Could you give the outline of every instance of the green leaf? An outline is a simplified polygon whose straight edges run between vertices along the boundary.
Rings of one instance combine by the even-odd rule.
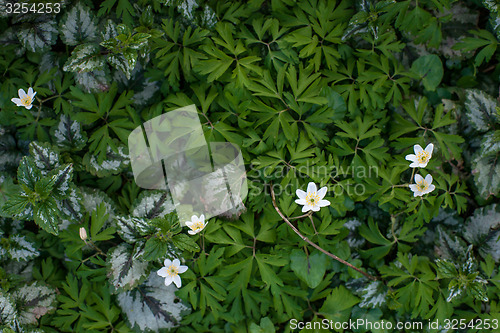
[[[32,52],[42,52],[47,51],[50,47],[56,43],[57,37],[57,24],[55,20],[47,21],[41,23],[23,23],[20,27],[16,29],[18,38],[21,44],[28,50]]]
[[[70,117],[65,115],[61,115],[61,118],[58,126],[54,133],[57,145],[64,150],[71,151],[78,151],[84,148],[87,141],[86,133],[82,130],[81,125],[76,121],[72,121]]]
[[[441,81],[443,77],[443,66],[440,58],[436,55],[431,55],[422,56],[414,61],[411,67],[411,71],[421,79],[425,89],[432,91],[435,91]]]
[[[56,202],[54,198],[49,198],[46,200],[38,203],[34,208],[34,220],[40,227],[46,231],[55,235],[58,235],[59,231],[59,213]]]
[[[290,258],[291,262],[290,266],[296,275],[298,277],[305,282],[306,282],[309,287],[313,289],[317,287],[322,281],[327,267],[329,262],[326,256],[321,253],[316,251],[308,256],[301,250],[296,249],[291,252]]]
[[[495,127],[495,124],[499,122],[498,114],[496,110],[497,102],[494,98],[487,94],[483,91],[474,89],[466,90],[466,96],[465,107],[467,119],[476,130],[483,132]]]
[[[185,251],[196,252],[200,250],[200,249],[198,245],[193,239],[193,238],[185,234],[179,234],[174,236],[173,235],[172,240],[173,244],[181,250]]]
[[[350,315],[350,309],[359,302],[359,299],[343,286],[341,286],[334,288],[324,301],[322,306],[319,311],[322,313],[324,317],[335,322],[344,322],[348,320]]]

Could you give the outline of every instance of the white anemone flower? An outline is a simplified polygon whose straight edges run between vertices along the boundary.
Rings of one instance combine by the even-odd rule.
[[[406,160],[413,162],[409,166],[409,167],[414,168],[418,167],[425,168],[427,165],[432,155],[434,145],[431,143],[427,145],[425,149],[424,149],[419,145],[418,144],[414,145],[414,150],[415,154],[410,154],[405,157]]]
[[[410,189],[414,192],[414,197],[423,195],[431,192],[435,189],[435,185],[431,184],[433,180],[432,176],[429,173],[424,179],[421,175],[417,174],[416,174],[414,178],[416,184],[413,184],[409,185]]]
[[[319,211],[321,207],[325,207],[330,205],[330,202],[327,200],[323,200],[324,196],[325,196],[327,191],[327,187],[322,187],[318,192],[316,184],[310,181],[307,187],[307,193],[302,190],[298,189],[296,190],[296,194],[300,198],[294,201],[299,205],[303,205],[302,212],[306,212],[310,210],[315,211]]]
[[[186,226],[192,229],[187,232],[191,235],[194,235],[202,231],[205,227],[206,226],[205,219],[204,215],[202,213],[199,218],[195,215],[192,216],[191,221],[189,221],[185,222]]]
[[[172,261],[169,259],[165,259],[164,264],[165,267],[163,267],[159,270],[157,272],[158,275],[165,278],[165,285],[168,286],[173,282],[177,288],[180,288],[182,284],[181,279],[179,275],[187,271],[189,267],[181,265],[180,266],[180,262],[177,258]]]
[[[31,109],[33,105],[32,104],[32,103],[36,94],[30,86],[27,93],[22,89],[19,89],[18,92],[19,98],[13,98],[10,100],[18,106],[23,106],[27,109]]]

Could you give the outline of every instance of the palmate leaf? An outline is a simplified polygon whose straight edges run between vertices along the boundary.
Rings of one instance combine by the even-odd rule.
[[[142,285],[131,291],[122,292],[117,296],[118,302],[122,310],[131,326],[143,332],[158,332],[168,328],[172,328],[179,325],[183,315],[187,314],[189,308],[180,301],[175,295],[176,287],[172,284],[165,287],[164,280],[153,271]]]
[[[139,243],[135,246],[126,243],[122,243],[109,252],[106,260],[109,266],[108,270],[110,282],[117,290],[130,290],[134,288],[145,280],[148,274],[148,267],[149,263],[141,258],[141,252]]]
[[[97,36],[97,22],[94,16],[91,12],[89,8],[81,3],[77,3],[71,10],[67,11],[60,23],[61,40],[67,45],[73,46],[94,40]]]
[[[296,249],[291,252],[290,259],[291,263],[290,266],[291,268],[297,276],[297,277],[306,282],[309,288],[316,288],[323,280],[324,275],[329,262],[327,258],[324,254],[318,252],[314,252],[308,256],[301,250]]]

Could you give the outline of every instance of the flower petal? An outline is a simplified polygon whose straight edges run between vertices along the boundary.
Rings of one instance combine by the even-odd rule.
[[[296,190],[296,194],[299,198],[300,199],[305,199],[305,198],[307,195],[307,193],[302,190],[298,189]]]
[[[433,180],[432,176],[430,175],[432,174],[428,174],[425,178],[425,181],[429,184],[431,184]]]
[[[310,193],[316,193],[317,191],[317,187],[315,183],[313,182],[309,182],[307,187],[307,191],[308,195]]]
[[[417,159],[416,155],[414,154],[408,154],[410,155],[406,155],[405,159],[409,161],[415,162]]]
[[[317,205],[320,207],[324,207],[329,206],[331,205],[330,201],[326,200],[320,200]]]
[[[185,224],[187,227],[191,227],[195,222],[187,221],[186,220]]]
[[[169,286],[173,281],[172,277],[171,276],[167,276],[166,278],[165,276],[165,286]]]
[[[162,267],[161,269],[157,271],[157,275],[162,276],[160,277],[164,277],[168,276],[168,268],[166,267]]]
[[[194,215],[191,217],[191,221],[194,223],[197,222],[198,218],[196,215]]]
[[[205,221],[205,219],[204,214],[201,214],[199,220],[203,222]]]
[[[179,275],[178,275],[174,277],[173,280],[173,281],[177,288],[180,288],[182,284],[181,279]]]
[[[432,192],[435,188],[435,185],[431,184],[428,189],[427,193],[428,193]]]
[[[179,267],[180,266],[180,262],[179,259],[174,259],[172,263],[175,267]]]
[[[410,164],[409,167],[414,168],[416,168],[420,166],[420,163],[416,162],[414,162]]]
[[[31,97],[32,97],[34,92],[33,93],[33,89],[34,88],[30,87],[28,89],[27,95]]]
[[[31,104],[27,106],[24,107],[29,110],[30,109],[31,109],[33,105]]]
[[[311,210],[316,212],[320,210],[320,207],[316,205],[312,207]]]
[[[27,94],[26,93],[23,89],[19,89],[18,92],[18,94],[20,98],[21,99],[25,98]]]
[[[305,199],[296,199],[295,202],[296,203],[300,205],[306,205],[306,203],[307,203]]]
[[[432,155],[434,145],[431,143],[427,145],[425,149],[425,151],[431,155]]]
[[[415,154],[421,153],[423,150],[423,149],[420,145],[416,144],[415,146],[414,144],[414,150]]]
[[[415,182],[418,183],[422,181],[424,179],[421,175],[417,174],[416,174],[414,178]]]
[[[164,265],[165,267],[169,267],[172,263],[173,262],[169,259],[165,259],[164,261]]]
[[[302,212],[306,212],[310,210],[311,210],[311,206],[305,205],[302,207]]]
[[[414,197],[421,196],[423,195],[423,193],[419,191],[415,191],[414,193]]]
[[[188,234],[193,235],[197,234],[197,232],[192,230],[188,230]]]
[[[319,190],[317,193],[317,194],[319,197],[319,199],[323,199],[327,192],[327,187],[325,187],[327,186],[323,187],[320,189]]]
[[[179,265],[178,272],[180,274],[186,272],[188,270],[188,266],[182,265],[180,267]]]
[[[13,98],[10,100],[18,106],[24,106],[24,105],[21,100],[22,99],[17,98]]]
[[[410,183],[409,188],[414,192],[418,191],[417,186],[416,184],[411,184]]]

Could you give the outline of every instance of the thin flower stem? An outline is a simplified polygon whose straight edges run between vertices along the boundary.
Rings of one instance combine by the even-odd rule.
[[[312,215],[312,213],[314,212],[310,211],[309,212],[300,216],[292,217],[289,218],[289,220],[293,220],[305,217]]]
[[[410,180],[410,184],[411,184],[414,177],[415,171],[416,168],[412,168],[412,174]]]
[[[308,216],[312,224],[315,234],[316,235],[318,235],[318,233],[315,227],[314,221],[313,220],[312,215],[310,215]]]
[[[271,183],[270,189],[272,201],[274,207],[277,212],[281,217],[296,234],[303,240],[315,248],[328,256],[349,267],[360,273],[369,279],[373,281],[379,280],[379,278],[371,275],[354,266],[346,261],[327,251],[322,248],[318,245],[311,241],[305,236],[301,234],[299,230],[287,219],[277,206],[274,191]]]

